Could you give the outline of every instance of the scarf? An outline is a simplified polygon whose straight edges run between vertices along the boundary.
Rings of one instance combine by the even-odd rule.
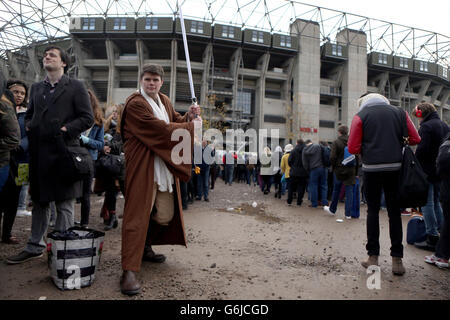
[[[157,183],[159,191],[173,193],[173,189],[172,185],[174,184],[174,178],[172,174],[168,169],[165,163],[159,156],[155,154],[154,165],[154,182]],[[167,112],[158,95],[156,101],[147,95],[144,90],[141,89],[140,92],[144,97],[150,105],[152,109],[155,116],[160,120],[164,121],[169,125],[169,117]]]

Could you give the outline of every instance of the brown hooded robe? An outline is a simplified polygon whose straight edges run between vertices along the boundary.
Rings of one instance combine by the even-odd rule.
[[[121,122],[121,132],[124,143],[124,150],[126,161],[125,196],[125,202],[122,231],[122,269],[131,271],[139,272],[146,242],[148,228],[150,224],[151,245],[186,245],[186,240],[184,228],[179,180],[188,181],[191,173],[191,164],[184,164],[177,165],[172,162],[171,157],[172,148],[177,145],[180,141],[171,141],[172,132],[177,129],[185,129],[189,131],[191,139],[190,146],[193,151],[194,127],[193,122],[187,122],[187,114],[183,117],[175,111],[169,99],[165,94],[159,93],[160,98],[165,107],[169,117],[170,123],[168,124],[154,116],[152,109],[146,99],[139,93],[134,93],[127,99]],[[159,156],[165,163],[175,179],[175,194],[174,216],[168,227],[164,227],[150,221],[152,195],[154,183],[154,160],[155,154]]]

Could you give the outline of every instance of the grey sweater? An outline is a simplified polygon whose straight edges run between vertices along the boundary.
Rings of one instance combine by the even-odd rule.
[[[303,152],[302,156],[302,160],[304,168],[309,172],[314,169],[321,167],[323,167],[322,156],[322,149],[320,145],[318,144],[313,144],[306,146]]]

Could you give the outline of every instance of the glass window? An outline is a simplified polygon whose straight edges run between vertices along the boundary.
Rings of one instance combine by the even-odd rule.
[[[449,69],[445,68],[443,70],[443,75],[446,79],[448,76],[448,70]]]
[[[334,44],[332,46],[332,55],[337,56],[337,46],[338,45]]]
[[[82,30],[89,30],[89,19],[85,18],[87,19],[83,19]]]
[[[228,34],[229,38],[233,38],[235,37],[234,32],[234,27],[229,27],[229,32]]]
[[[121,21],[120,31],[121,30],[126,30],[126,18],[122,18]]]
[[[222,37],[234,38],[234,28],[230,26],[222,26]]]
[[[96,19],[92,18],[91,17],[90,22],[89,30],[95,30],[95,20]]]
[[[228,37],[228,26],[222,26],[222,37]]]
[[[258,40],[258,32],[256,31],[252,31],[252,40],[253,42],[257,42]]]
[[[251,110],[252,96],[251,92],[244,91],[240,91],[238,92],[237,101],[237,109],[242,111],[245,114],[251,114]]]
[[[281,35],[280,38],[280,46],[289,47],[290,49],[291,45],[291,37],[289,36]]]
[[[158,18],[157,18],[151,17],[153,18],[146,18],[146,22],[145,27],[146,30],[158,30]]]
[[[343,55],[342,50],[342,46],[338,45],[337,48],[337,55],[341,57]]]
[[[115,18],[114,21],[114,25],[113,29],[115,30],[119,30],[120,28],[120,20],[119,18]]]
[[[263,32],[259,32],[258,37],[258,42],[260,43],[264,43],[264,36]]]
[[[408,60],[409,59],[405,58],[400,57],[400,67],[404,68],[408,68]]]
[[[428,72],[428,63],[423,61],[420,61],[420,71]]]
[[[388,64],[387,55],[385,54],[379,54],[378,57],[378,62],[379,64],[383,64],[387,65]]]
[[[191,24],[191,32],[196,32],[197,28],[197,21],[192,21]]]
[[[204,29],[203,22],[195,21],[191,21],[191,25],[190,32],[195,33],[204,33]]]

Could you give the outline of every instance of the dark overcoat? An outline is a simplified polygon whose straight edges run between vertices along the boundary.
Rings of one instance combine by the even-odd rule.
[[[429,183],[436,183],[440,180],[437,174],[436,165],[436,161],[438,154],[440,145],[442,144],[445,138],[450,131],[449,127],[441,120],[436,112],[432,112],[425,117],[420,125],[419,132],[421,140],[416,150],[416,156],[423,169],[427,175]]]
[[[341,163],[344,158],[344,150],[348,143],[348,135],[338,136],[338,139],[334,141],[331,148],[330,159],[334,174],[335,174],[337,179],[341,181],[345,185],[352,185],[356,183],[356,180],[358,165],[354,167],[346,167]]]
[[[63,156],[57,146],[61,138],[66,146],[80,146],[79,138],[81,133],[90,128],[94,122],[93,114],[87,90],[81,82],[63,75],[53,93],[48,92],[50,85],[43,81],[32,85],[31,89],[29,106],[25,119],[28,132],[30,159],[30,191],[32,200],[42,203],[74,199],[81,196],[81,181],[72,183],[62,180],[59,162]],[[63,132],[59,129],[65,125],[67,132]]]

